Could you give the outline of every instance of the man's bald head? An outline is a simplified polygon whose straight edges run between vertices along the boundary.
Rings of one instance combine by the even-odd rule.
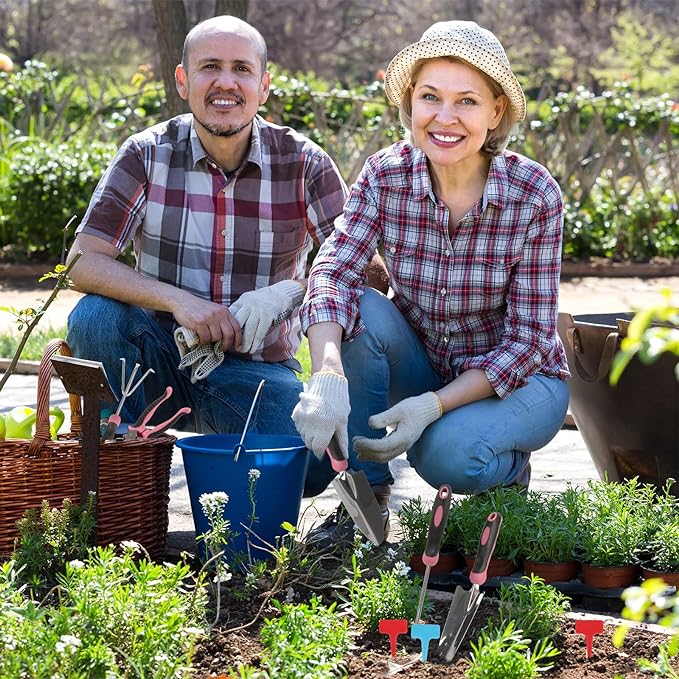
[[[267,69],[267,47],[264,39],[257,29],[246,22],[234,16],[224,15],[202,21],[192,28],[187,35],[184,42],[182,56],[182,65],[188,73],[190,53],[193,44],[203,36],[224,35],[225,38],[234,34],[250,39],[260,57],[262,75]]]

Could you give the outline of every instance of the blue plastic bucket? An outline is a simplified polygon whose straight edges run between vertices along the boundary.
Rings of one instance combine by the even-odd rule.
[[[178,440],[176,445],[181,449],[194,522],[196,535],[204,534],[210,528],[199,501],[201,494],[222,491],[230,496],[223,515],[230,521],[230,530],[239,533],[228,543],[226,557],[230,562],[238,553],[247,553],[247,541],[249,536],[252,558],[267,558],[267,553],[254,548],[262,543],[258,538],[272,545],[287,532],[280,526],[284,522],[297,525],[309,457],[308,450],[299,436],[257,434],[246,435],[244,443],[245,449],[234,463],[234,449],[241,439],[239,434],[198,435]],[[256,482],[254,495],[256,520],[251,527],[257,537],[249,534],[241,524],[249,526],[252,509],[249,492],[249,472],[252,468],[258,470],[260,475]]]

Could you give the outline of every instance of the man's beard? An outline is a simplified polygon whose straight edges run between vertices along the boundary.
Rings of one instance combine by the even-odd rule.
[[[194,113],[194,119],[208,132],[212,135],[218,137],[231,137],[237,135],[248,127],[252,121],[249,121],[241,126],[225,129],[218,126],[201,121]]]

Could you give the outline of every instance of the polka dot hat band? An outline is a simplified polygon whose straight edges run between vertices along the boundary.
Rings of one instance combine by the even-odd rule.
[[[500,85],[508,97],[514,122],[520,122],[524,119],[526,106],[524,93],[512,70],[504,49],[494,34],[471,21],[448,21],[436,23],[426,30],[419,41],[404,48],[391,61],[385,74],[385,88],[388,98],[398,106],[409,84],[413,67],[419,60],[450,56],[462,59],[487,74]]]

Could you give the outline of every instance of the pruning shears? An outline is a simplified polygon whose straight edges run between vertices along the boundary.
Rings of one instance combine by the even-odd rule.
[[[171,386],[168,386],[163,394],[151,403],[142,413],[135,423],[129,426],[127,434],[124,435],[125,440],[133,440],[139,438],[144,439],[161,434],[182,416],[191,413],[191,407],[182,407],[177,412],[164,422],[153,425],[149,423],[160,405],[172,396],[173,390]]]

